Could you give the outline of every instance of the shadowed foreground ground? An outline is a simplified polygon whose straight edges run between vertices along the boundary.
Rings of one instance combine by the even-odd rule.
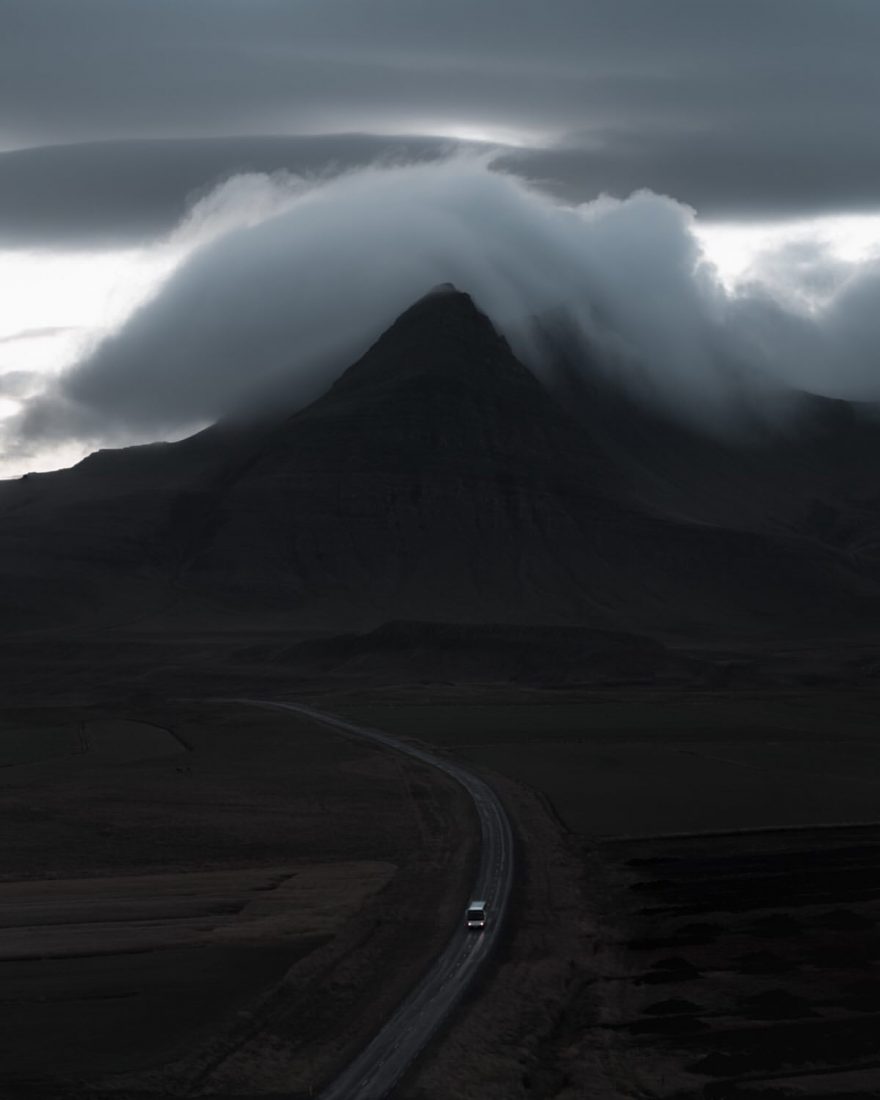
[[[408,1100],[575,1100],[582,1096],[783,1096],[795,1086],[808,1096],[869,1097],[877,1088],[872,1039],[875,1021],[880,838],[874,825],[877,696],[867,677],[859,683],[806,682],[812,675],[809,652],[776,658],[776,684],[711,690],[692,682],[545,688],[477,680],[389,685],[373,668],[298,684],[298,697],[405,737],[439,746],[489,775],[512,813],[522,851],[509,938],[488,979],[402,1086]],[[237,692],[250,674],[235,659],[241,639],[165,648],[162,664],[158,642],[91,661],[84,646],[58,660],[54,705],[6,707],[0,772],[4,884],[0,885],[0,945],[6,944],[4,1093],[19,1096],[297,1095],[340,1063],[460,918],[467,860],[468,810],[452,789],[407,764],[302,722],[258,710],[168,701],[185,681],[213,695],[224,682]],[[254,667],[253,693],[283,696],[286,685],[282,657]],[[18,680],[22,696],[54,681],[36,663]],[[21,944],[63,945],[46,959],[21,958]],[[708,829],[709,834],[684,839],[669,834]]]
[[[540,1097],[637,1096],[688,1098],[815,1096],[868,1100],[880,1087],[875,1038],[880,1007],[880,843],[876,726],[877,700],[872,693],[625,693],[619,690],[550,702],[533,695],[519,705],[495,700],[359,702],[348,709],[394,731],[413,726],[469,761],[493,768],[525,832],[531,882],[507,960],[422,1075],[426,1097],[440,1095],[441,1081],[454,1082],[464,1095]],[[489,1020],[500,1021],[509,1046],[492,1048]],[[563,831],[550,829],[546,809],[557,811]],[[529,788],[545,800],[543,808],[527,802]],[[519,1012],[509,1010],[513,989],[520,993]],[[532,985],[523,980],[531,963]]]
[[[299,718],[237,706],[175,703],[148,715],[154,726],[139,725],[99,707],[6,708],[0,718],[0,800],[2,875],[0,890],[0,1061],[4,1096],[177,1095],[192,1088],[219,1093],[287,1091],[304,1095],[343,1062],[407,988],[445,938],[464,905],[471,836],[468,803],[454,785],[389,753],[359,745]]]

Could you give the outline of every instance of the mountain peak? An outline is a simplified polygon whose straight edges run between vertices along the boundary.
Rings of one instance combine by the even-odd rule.
[[[492,322],[476,305],[470,295],[459,290],[452,283],[443,283],[431,290],[402,313],[357,362],[352,365],[337,381],[330,392],[337,396],[365,386],[433,377],[455,378],[472,382],[481,377],[498,377],[499,373],[537,384],[529,371],[517,360],[504,337],[499,334]]]

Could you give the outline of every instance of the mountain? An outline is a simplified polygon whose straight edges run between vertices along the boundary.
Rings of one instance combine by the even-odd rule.
[[[467,295],[444,286],[415,303],[315,403],[279,422],[216,426],[182,442],[99,452],[70,470],[27,477],[0,487],[0,605],[6,624],[19,630],[65,623],[243,621],[254,617],[304,631],[364,631],[390,621],[561,625],[697,639],[868,629],[876,616],[878,585],[870,532],[879,528],[877,501],[868,497],[867,457],[880,453],[880,431],[838,406],[824,405],[799,427],[745,444],[713,442],[600,387],[590,394],[551,394],[523,365]],[[839,491],[848,475],[852,500]]]

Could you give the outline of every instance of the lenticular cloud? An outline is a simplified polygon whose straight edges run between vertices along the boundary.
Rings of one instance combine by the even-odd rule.
[[[642,191],[623,201],[601,198],[579,207],[561,205],[521,179],[494,171],[488,158],[454,157],[442,163],[373,166],[326,180],[239,178],[202,203],[174,238],[188,246],[187,257],[125,324],[59,380],[53,391],[31,400],[16,428],[24,437],[123,441],[175,432],[224,417],[253,412],[282,395],[292,409],[315,397],[411,303],[438,283],[449,282],[470,293],[540,377],[553,371],[547,334],[565,331],[568,361],[585,371],[602,370],[641,397],[709,428],[726,425],[784,392],[799,389],[864,400],[880,399],[877,349],[880,344],[880,267],[867,265],[843,282],[821,312],[798,308],[756,283],[735,293],[725,289],[703,254],[694,231],[694,212],[670,198]]]

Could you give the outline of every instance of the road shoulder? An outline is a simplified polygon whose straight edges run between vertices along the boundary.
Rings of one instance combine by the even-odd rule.
[[[517,837],[519,870],[512,899],[507,934],[495,961],[491,982],[484,983],[461,1006],[443,1035],[439,1036],[401,1090],[401,1100],[444,1100],[451,1095],[472,1095],[491,1100],[508,1100],[527,1095],[555,1095],[565,1082],[546,1079],[552,1073],[554,1035],[576,988],[589,978],[585,958],[590,949],[592,922],[584,906],[581,864],[575,839],[568,835],[545,800],[534,790],[495,774],[490,778],[510,817]]]

